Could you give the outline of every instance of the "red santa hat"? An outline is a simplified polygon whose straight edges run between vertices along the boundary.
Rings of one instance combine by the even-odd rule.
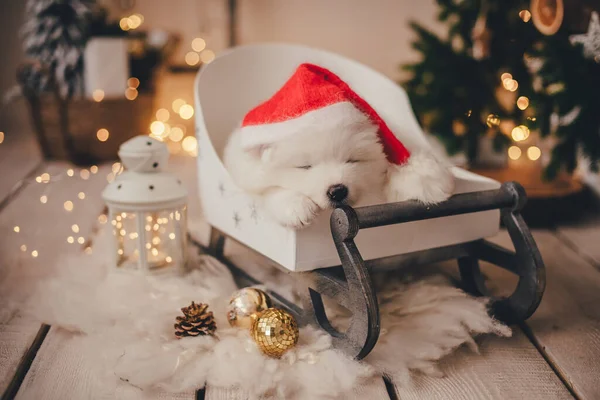
[[[290,79],[269,99],[248,112],[243,120],[240,130],[241,145],[246,149],[273,143],[315,126],[323,128],[339,126],[339,120],[360,113],[367,116],[378,128],[378,135],[387,159],[391,165],[390,179],[392,191],[391,200],[401,201],[410,198],[418,199],[427,202],[436,202],[448,197],[448,184],[440,181],[448,181],[449,172],[429,155],[425,156],[421,153],[412,155],[373,108],[338,76],[329,70],[313,64],[306,63],[300,65]],[[435,186],[442,183],[443,195]],[[434,162],[438,168],[429,169]],[[394,196],[394,192],[403,194]],[[437,175],[445,175],[438,179]],[[411,188],[404,187],[407,183]]]
[[[244,147],[250,147],[279,140],[288,135],[301,131],[303,127],[317,123],[335,123],[335,113],[328,112],[330,107],[334,105],[355,109],[368,116],[371,121],[379,127],[379,136],[389,163],[404,164],[411,154],[392,132],[383,120],[372,107],[335,74],[328,70],[313,64],[304,63],[300,65],[290,79],[284,84],[282,88],[269,99],[248,112],[242,123],[242,138]]]

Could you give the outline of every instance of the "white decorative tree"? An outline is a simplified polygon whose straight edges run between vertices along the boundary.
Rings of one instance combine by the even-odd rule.
[[[34,62],[30,67],[22,70],[19,78],[22,84],[35,93],[39,93],[48,90],[52,85],[56,85],[56,89],[63,99],[69,98],[82,90],[83,52],[87,37],[87,29],[96,0],[28,0],[26,10],[26,18],[23,28],[25,55]]]

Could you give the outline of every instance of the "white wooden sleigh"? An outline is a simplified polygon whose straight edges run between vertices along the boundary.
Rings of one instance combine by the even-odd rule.
[[[544,266],[534,241],[519,213],[525,201],[525,193],[520,185],[513,183],[502,184],[459,168],[452,168],[456,181],[456,194],[444,203],[429,207],[414,201],[358,208],[343,206],[328,215],[322,215],[306,229],[296,231],[282,227],[267,216],[253,199],[234,184],[222,162],[222,154],[229,135],[248,110],[268,98],[288,79],[299,64],[309,62],[320,65],[336,73],[373,107],[410,151],[429,145],[413,113],[406,93],[394,82],[366,66],[332,53],[300,46],[277,44],[242,46],[223,54],[200,71],[195,82],[196,128],[198,143],[199,191],[206,217],[213,229],[208,251],[227,263],[223,256],[223,243],[227,236],[251,248],[292,272],[311,271],[303,310],[285,303],[304,323],[315,322],[332,335],[335,345],[358,358],[366,356],[376,343],[379,333],[379,316],[376,298],[370,276],[371,271],[457,258],[465,289],[476,295],[487,294],[478,265],[479,259],[491,262],[518,275],[519,283],[511,296],[493,301],[490,310],[500,319],[509,322],[527,319],[538,307],[545,285]],[[353,312],[353,319],[346,333],[338,332],[328,322],[320,294],[328,295]],[[501,217],[510,234],[517,252],[511,252],[484,240],[498,232]]]

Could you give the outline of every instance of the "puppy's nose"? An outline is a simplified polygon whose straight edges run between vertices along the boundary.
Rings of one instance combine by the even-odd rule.
[[[333,185],[328,188],[327,194],[330,199],[335,202],[340,202],[346,199],[348,195],[348,189],[345,185],[341,184],[335,184],[337,185]]]

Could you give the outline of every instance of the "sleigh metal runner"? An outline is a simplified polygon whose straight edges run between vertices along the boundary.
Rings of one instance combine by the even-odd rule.
[[[430,146],[415,118],[405,92],[396,84],[368,67],[331,53],[299,46],[268,44],[235,48],[201,69],[195,83],[199,192],[207,220],[213,229],[208,247],[195,243],[205,252],[214,256],[230,268],[242,285],[261,284],[223,256],[225,239],[233,239],[265,257],[306,284],[301,308],[275,293],[271,293],[274,301],[295,315],[299,323],[318,325],[332,336],[334,346],[355,358],[364,358],[376,345],[380,331],[380,318],[376,293],[371,277],[373,272],[457,259],[463,288],[474,296],[488,295],[479,265],[480,260],[496,265],[518,276],[518,284],[511,296],[491,300],[490,313],[503,322],[514,323],[527,319],[538,308],[545,286],[544,265],[534,240],[520,214],[526,200],[525,190],[517,183],[499,183],[456,167],[452,168],[456,186],[455,195],[442,203],[431,205],[410,201],[356,208],[345,206],[333,210],[331,216],[321,215],[309,227],[299,231],[285,228],[268,218],[264,218],[254,199],[237,187],[222,163],[223,150],[228,137],[246,111],[274,93],[301,62],[311,62],[329,69],[336,73],[376,110],[393,132],[400,135],[409,148]],[[339,332],[330,324],[322,296],[329,297],[353,313],[346,332]],[[500,219],[510,235],[516,251],[510,251],[485,240],[498,232]]]

